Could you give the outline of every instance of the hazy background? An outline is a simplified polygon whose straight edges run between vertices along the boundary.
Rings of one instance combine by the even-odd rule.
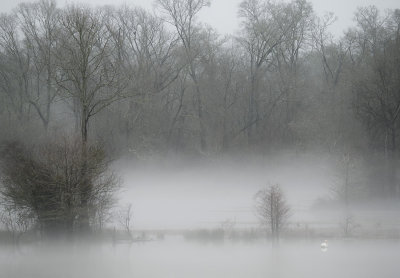
[[[152,11],[154,1],[129,1],[131,7],[93,8],[100,5],[121,5],[123,1],[91,1],[89,6],[65,5],[74,1],[42,1],[15,7],[20,1],[3,0],[0,6],[0,64],[0,277],[89,277],[165,277],[251,278],[266,277],[373,277],[398,278],[400,249],[400,13],[398,1],[297,1],[274,4],[266,1],[244,1],[238,17],[238,1],[211,1],[211,7],[202,7],[207,1],[198,0],[198,10],[183,0],[162,2],[165,8],[150,12],[134,8],[138,5]],[[331,19],[323,16],[326,11],[334,12],[339,19],[330,26]]]
[[[333,12],[338,18],[336,22],[331,26],[331,30],[336,36],[340,36],[344,30],[351,26],[356,8],[362,6],[374,5],[381,10],[398,8],[398,1],[394,0],[344,0],[329,1],[325,0],[310,0],[316,13],[321,15],[327,12]],[[238,6],[241,0],[212,0],[210,7],[203,10],[200,15],[200,20],[212,26],[222,34],[232,34],[238,29],[239,25],[237,18]],[[133,0],[129,1],[121,0],[87,0],[83,1],[75,0],[57,0],[57,3],[62,6],[68,3],[88,3],[93,6],[104,5],[117,5],[124,4],[141,6],[149,10],[153,10],[153,1],[143,0]],[[33,0],[24,1],[22,0],[2,0],[0,7],[0,12],[7,12],[16,7],[17,4],[23,2],[33,2]]]

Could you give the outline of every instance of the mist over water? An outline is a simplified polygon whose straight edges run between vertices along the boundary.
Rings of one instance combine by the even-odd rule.
[[[340,157],[316,152],[291,152],[287,151],[263,156],[242,156],[196,160],[184,158],[158,158],[138,163],[131,160],[124,160],[118,164],[122,173],[124,185],[118,197],[122,204],[132,203],[134,214],[134,226],[138,229],[178,229],[219,228],[222,222],[228,220],[234,221],[237,228],[259,227],[259,219],[255,213],[254,198],[257,191],[273,184],[278,184],[282,187],[287,201],[291,208],[290,225],[328,225],[338,230],[345,213],[344,201],[338,200],[333,189],[337,186],[340,170]],[[369,227],[382,224],[396,227],[400,222],[400,207],[398,202],[389,200],[378,202],[372,199],[360,202],[355,199],[349,205],[351,212],[360,224]],[[369,174],[361,169],[357,174],[357,178],[362,181]],[[329,203],[318,206],[320,200],[324,200]]]
[[[200,277],[216,278],[223,277],[239,278],[292,277],[374,277],[397,278],[400,274],[398,259],[400,254],[398,206],[384,206],[375,202],[350,207],[358,226],[354,231],[355,237],[344,237],[342,232],[343,204],[339,203],[328,208],[317,208],[316,201],[322,197],[334,199],[331,190],[337,168],[337,157],[319,153],[282,152],[263,156],[244,156],[224,158],[189,159],[185,158],[121,159],[114,164],[124,181],[117,196],[120,205],[132,204],[133,212],[132,226],[133,242],[124,236],[123,227],[116,221],[107,224],[107,230],[119,229],[118,239],[108,236],[98,241],[77,240],[69,242],[24,241],[17,248],[10,245],[0,246],[0,277],[64,278],[75,277],[99,278],[114,277],[169,277],[173,278]],[[283,190],[292,212],[278,244],[267,239],[254,209],[254,195],[259,189],[278,182]],[[211,231],[218,231],[223,228],[224,220],[233,223],[233,233],[214,237]],[[391,240],[382,232],[392,228]],[[328,239],[328,249],[321,249],[320,244]]]
[[[24,241],[18,246],[2,245],[0,251],[0,277],[64,278],[77,277],[97,278],[116,277],[176,278],[197,277],[217,278],[222,277],[240,278],[291,277],[301,278],[316,277],[374,277],[397,278],[400,274],[398,259],[400,255],[399,228],[399,207],[394,203],[390,205],[371,201],[350,206],[356,223],[353,237],[344,237],[342,229],[344,210],[343,204],[339,201],[330,206],[318,206],[317,199],[335,200],[332,190],[338,168],[337,156],[313,152],[281,152],[263,156],[243,156],[218,158],[191,159],[180,157],[137,159],[127,158],[116,161],[113,167],[118,170],[122,178],[121,188],[116,197],[121,206],[132,204],[133,216],[131,227],[134,241],[127,238],[120,223],[113,221],[107,224],[106,231],[118,230],[117,238],[109,232],[104,238],[97,241],[77,240],[69,242]],[[271,241],[265,234],[265,227],[261,225],[255,212],[254,195],[258,190],[275,183],[281,186],[292,211],[279,243]],[[222,231],[224,220],[233,223],[232,231],[219,234],[212,231]],[[328,249],[321,249],[321,243],[328,239]]]
[[[0,278],[78,277],[189,278],[267,278],[305,277],[400,278],[400,10],[387,2],[377,6],[352,7],[343,1],[336,1],[355,21],[339,28],[334,13],[323,14],[318,1],[223,0],[236,5],[234,14],[221,0],[217,17],[232,28],[233,33],[209,26],[214,0],[155,0],[152,11],[132,5],[90,6],[80,1],[28,0],[0,17]],[[233,15],[236,28],[223,15]]]
[[[29,277],[36,278],[58,277],[62,278],[75,277],[99,278],[106,277],[200,277],[208,277],[212,278],[225,277],[239,278],[244,277],[264,278],[269,277],[333,277],[376,277],[395,278],[399,276],[398,259],[400,252],[400,245],[398,241],[384,241],[334,240],[330,241],[328,250],[324,253],[320,249],[318,240],[305,240],[297,241],[285,240],[275,247],[268,241],[239,242],[223,242],[219,244],[186,242],[180,238],[173,237],[160,241],[156,241],[143,244],[119,244],[114,247],[110,244],[90,246],[77,246],[57,247],[36,246],[25,248],[18,253],[6,253],[7,249],[1,249],[0,256],[1,277]]]
[[[253,157],[245,156],[225,159],[193,160],[181,158],[169,159],[161,159],[139,165],[128,162],[123,166],[123,173],[124,187],[119,197],[122,203],[132,203],[135,211],[135,226],[139,228],[178,229],[182,228],[215,227],[224,220],[231,219],[244,226],[257,225],[258,220],[254,211],[254,196],[257,191],[269,185],[279,183],[287,196],[287,200],[296,212],[292,219],[311,220],[309,211],[313,203],[318,197],[329,196],[332,182],[328,177],[332,177],[332,170],[335,160],[312,154],[288,153],[263,157]]]
[[[305,277],[379,277],[394,278],[399,277],[398,258],[400,254],[400,242],[396,239],[380,239],[342,238],[339,234],[328,237],[328,249],[321,249],[320,245],[326,238],[321,234],[308,237],[283,237],[278,244],[262,237],[233,237],[192,239],[185,236],[185,232],[197,229],[219,229],[223,220],[235,221],[235,231],[262,230],[254,211],[254,192],[270,183],[278,182],[282,186],[293,211],[286,230],[294,229],[298,223],[320,228],[321,223],[328,223],[337,232],[341,215],[329,216],[335,209],[317,211],[314,206],[315,200],[322,196],[331,196],[331,179],[334,174],[335,158],[309,153],[288,153],[256,158],[191,160],[180,158],[160,159],[143,161],[121,160],[114,167],[122,167],[124,182],[118,197],[122,203],[132,203],[134,211],[133,232],[135,238],[145,233],[148,240],[136,242],[121,238],[113,241],[109,238],[95,243],[90,241],[56,242],[50,243],[45,241],[21,244],[18,248],[5,245],[0,250],[0,277],[50,277],[86,277],[91,278],[114,277],[172,277],[207,277],[211,278],[228,277],[236,278],[247,277]],[[383,217],[387,212],[371,207],[368,214]],[[365,224],[363,216],[364,208],[355,213],[359,222]],[[162,238],[156,237],[156,230],[166,233]],[[393,223],[398,223],[396,217],[390,216]],[[109,228],[119,224],[110,222]]]

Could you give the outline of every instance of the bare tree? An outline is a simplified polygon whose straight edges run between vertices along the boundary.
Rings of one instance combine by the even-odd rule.
[[[219,129],[222,134],[220,151],[224,152],[228,150],[233,140],[234,141],[237,130],[236,123],[237,119],[242,113],[241,109],[238,109],[240,97],[244,90],[246,76],[243,71],[244,67],[242,59],[243,55],[234,40],[229,48],[222,49],[224,51],[217,56],[217,77],[219,82],[219,86],[217,86],[217,94],[220,98],[216,101],[218,114],[221,119]]]
[[[201,49],[199,49],[199,43],[196,42],[200,29],[195,20],[196,15],[200,12],[202,8],[210,5],[209,0],[158,0],[157,2],[161,8],[166,14],[166,19],[176,30],[183,46],[185,60],[185,64],[187,65],[189,74],[194,84],[196,101],[196,110],[199,122],[199,131],[201,151],[205,152],[207,148],[206,133],[206,128],[204,116],[203,92],[201,88],[198,70],[197,61],[199,60],[201,53]]]
[[[311,3],[304,0],[296,0],[287,5],[284,10],[286,17],[291,19],[292,24],[285,34],[285,39],[273,51],[272,62],[274,65],[272,82],[278,84],[277,89],[283,96],[282,100],[278,109],[282,110],[280,120],[272,120],[277,121],[279,126],[278,130],[285,141],[293,142],[294,138],[294,134],[292,126],[296,120],[301,106],[303,105],[304,99],[301,93],[306,85],[304,81],[304,74],[305,62],[304,57],[310,48],[312,37],[312,28],[314,21],[314,15]]]
[[[346,213],[343,222],[340,223],[340,227],[342,228],[343,234],[345,237],[349,237],[352,236],[355,230],[361,226],[356,222],[356,221],[353,215],[347,212]]]
[[[400,67],[398,62],[400,58],[400,11],[389,11],[387,15],[381,16],[378,9],[373,7],[360,8],[355,15],[357,26],[352,35],[356,41],[353,51],[354,55],[359,57],[359,66],[353,69],[352,81],[354,96],[353,105],[355,112],[366,128],[372,144],[378,149],[384,152],[386,163],[385,181],[383,185],[384,194],[388,196],[400,195],[400,188],[396,177],[397,168],[396,163],[398,151],[400,111]]]
[[[259,217],[262,224],[268,226],[272,234],[272,238],[275,240],[278,240],[280,234],[290,215],[290,208],[286,202],[284,195],[279,185],[275,184],[268,187],[257,192],[255,196],[256,204],[256,212]]]
[[[102,10],[93,10],[81,5],[75,6],[71,5],[64,10],[60,18],[60,26],[59,37],[60,43],[56,53],[56,81],[60,90],[64,95],[73,99],[80,123],[80,127],[82,142],[86,143],[88,140],[88,132],[89,122],[91,118],[117,100],[121,98],[121,94],[126,84],[120,77],[119,72],[119,66],[112,58],[111,53],[113,49],[111,41],[111,36],[107,29],[105,24],[104,13]]]
[[[51,236],[63,233],[69,235],[78,231],[81,227],[82,218],[88,217],[87,212],[97,211],[102,208],[98,205],[111,201],[119,182],[114,173],[108,170],[109,162],[106,158],[104,151],[99,146],[87,146],[86,155],[82,156],[83,149],[81,141],[64,139],[57,142],[46,142],[42,145],[27,147],[17,142],[6,144],[2,149],[1,153],[0,168],[2,173],[0,193],[3,206],[30,212],[37,220],[43,234]],[[82,198],[87,202],[86,207],[82,207]],[[85,177],[82,176],[82,171],[85,171]],[[87,183],[91,185],[88,191]],[[81,162],[85,158],[85,165]]]
[[[331,90],[338,86],[343,69],[344,63],[348,49],[346,47],[342,42],[335,42],[332,34],[328,30],[331,25],[335,22],[336,18],[333,13],[328,13],[321,17],[316,19],[313,30],[313,43],[321,59],[325,82]]]
[[[121,75],[127,82],[127,87],[124,94],[128,99],[124,106],[120,105],[123,114],[123,118],[120,124],[126,136],[128,147],[132,144],[134,134],[145,134],[153,132],[153,125],[148,123],[156,113],[153,108],[156,100],[159,99],[159,94],[170,86],[176,79],[183,66],[182,59],[178,59],[176,53],[178,42],[178,38],[165,28],[165,22],[157,17],[140,8],[129,8],[124,6],[117,10],[109,10],[107,14],[107,21],[106,26],[111,35],[112,44],[114,45],[113,58],[121,67]],[[138,139],[138,143],[143,144],[142,140]]]
[[[7,106],[7,110],[12,114],[16,116],[18,121],[21,123],[29,119],[29,104],[26,97],[29,97],[31,76],[30,71],[31,61],[30,56],[20,39],[19,28],[19,23],[15,15],[11,14],[10,15],[2,14],[0,16],[0,88],[2,95],[4,93]]]
[[[133,214],[132,208],[132,204],[130,202],[128,205],[121,209],[117,212],[117,220],[121,226],[126,232],[129,238],[129,239],[133,239],[132,236],[131,229]]]
[[[290,30],[294,30],[299,21],[299,16],[294,16],[290,8],[290,4],[278,3],[274,3],[270,1],[254,0],[246,0],[240,3],[239,15],[242,19],[242,30],[243,35],[238,38],[241,45],[247,55],[249,78],[247,119],[245,125],[239,132],[247,132],[248,140],[250,144],[254,143],[257,127],[261,121],[270,116],[272,111],[284,95],[281,91],[277,93],[270,89],[271,86],[265,86],[268,88],[263,88],[263,82],[266,74],[273,64],[271,60],[271,57],[276,48],[289,39],[291,34]],[[296,56],[296,49],[292,55]],[[266,91],[268,95],[261,95]],[[291,47],[297,47],[293,43]]]
[[[58,21],[59,11],[54,0],[42,0],[32,3],[24,3],[20,4],[17,11],[17,15],[19,19],[22,31],[24,35],[26,50],[30,58],[32,64],[30,68],[31,81],[29,84],[29,93],[27,96],[27,100],[33,107],[37,113],[44,127],[47,131],[50,120],[51,111],[51,107],[56,97],[56,90],[53,77],[54,71],[54,51],[56,44],[56,33],[59,28]]]
[[[121,94],[126,86],[126,80],[120,76],[120,66],[113,58],[112,54],[114,47],[111,41],[111,35],[105,24],[105,14],[103,10],[97,9],[93,10],[81,5],[71,5],[64,10],[60,18],[59,46],[56,53],[56,81],[60,91],[66,96],[72,98],[77,118],[78,118],[82,144],[82,163],[81,174],[82,178],[80,198],[81,204],[81,230],[90,231],[89,216],[90,197],[95,189],[90,180],[90,171],[87,159],[87,149],[89,125],[91,119],[97,114],[121,98]]]

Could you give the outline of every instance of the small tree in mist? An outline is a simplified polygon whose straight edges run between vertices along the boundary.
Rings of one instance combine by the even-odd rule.
[[[354,232],[360,225],[356,223],[355,219],[354,219],[353,215],[348,212],[346,212],[343,222],[340,223],[340,226],[343,232],[343,234],[345,237],[349,237],[353,235]]]
[[[132,237],[131,228],[133,216],[132,204],[129,203],[128,205],[120,209],[117,213],[117,219],[122,228],[125,230],[129,238],[129,239],[133,239]]]
[[[23,211],[37,220],[42,232],[46,235],[50,236],[60,233],[71,234],[80,228],[80,219],[86,211],[91,211],[94,216],[100,209],[99,204],[105,205],[112,202],[112,198],[118,184],[118,180],[114,174],[108,170],[109,164],[104,153],[99,146],[89,146],[86,151],[86,155],[83,159],[80,140],[64,140],[47,142],[45,144],[28,148],[22,144],[17,142],[6,144],[1,150],[0,169],[2,173],[0,193],[3,208],[13,208],[12,212],[17,214]],[[87,207],[81,209],[82,192],[86,192],[84,197],[88,199]],[[82,159],[86,160],[86,168],[82,169]],[[90,191],[87,190],[87,180],[90,180]],[[85,178],[82,177],[82,171],[85,171]]]
[[[275,184],[261,190],[257,192],[255,196],[256,204],[256,212],[259,217],[262,224],[267,226],[271,231],[273,240],[278,240],[281,232],[286,222],[290,215],[290,208],[285,199],[284,194],[281,189],[279,185]]]

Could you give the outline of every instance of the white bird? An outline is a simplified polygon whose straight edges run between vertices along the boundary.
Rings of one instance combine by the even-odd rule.
[[[326,251],[328,247],[327,240],[323,240],[325,241],[321,243],[321,249],[322,251]]]

